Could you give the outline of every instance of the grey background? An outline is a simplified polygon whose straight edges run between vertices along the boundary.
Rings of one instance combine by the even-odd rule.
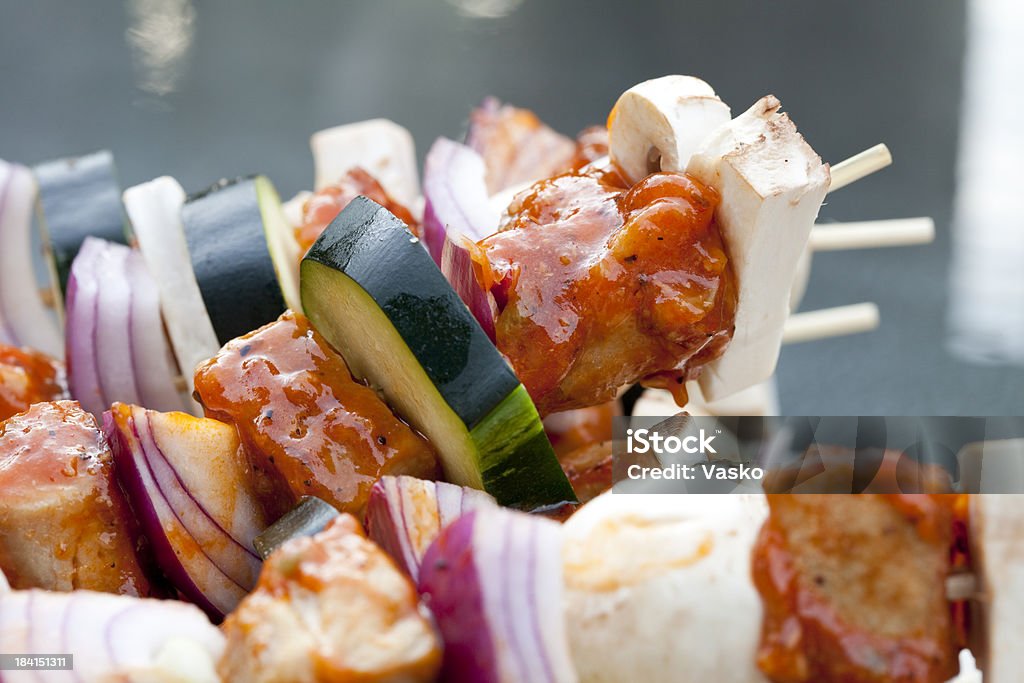
[[[553,127],[571,134],[590,124],[602,122],[618,94],[635,82],[671,72],[703,76],[737,112],[768,92],[776,94],[823,159],[836,161],[882,140],[889,144],[897,163],[891,168],[829,198],[822,220],[852,220],[930,215],[937,220],[938,240],[927,247],[827,254],[817,257],[804,309],[872,300],[880,304],[883,328],[872,334],[786,347],[778,377],[784,413],[792,414],[1024,414],[1024,369],[970,365],[954,359],[945,349],[951,217],[966,6],[958,0],[750,1],[631,2],[596,0],[526,0],[506,18],[471,18],[447,1],[285,2],[278,0],[195,0],[194,42],[173,92],[160,96],[141,89],[139,59],[126,40],[129,21],[126,4],[115,0],[0,2],[0,157],[29,163],[109,146],[115,153],[124,185],[171,173],[191,192],[223,176],[265,171],[287,196],[313,182],[307,137],[318,128],[383,115],[411,128],[421,155],[436,135],[460,136],[469,109],[488,93],[534,110]]]

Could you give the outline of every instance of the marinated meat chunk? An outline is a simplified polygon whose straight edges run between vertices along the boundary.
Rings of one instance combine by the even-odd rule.
[[[762,639],[756,662],[763,673],[776,683],[831,682],[854,683],[941,683],[958,673],[957,649],[951,615],[945,594],[945,580],[949,572],[953,522],[953,496],[860,494],[862,495],[769,495],[770,516],[754,548],[753,575],[764,606]]]
[[[82,589],[139,596],[151,595],[152,588],[139,562],[139,539],[131,511],[115,479],[112,458],[106,442],[93,417],[82,410],[76,401],[40,403],[0,425],[0,567],[15,589],[41,588],[58,591]]]
[[[47,401],[54,401],[67,398],[66,382],[63,364],[42,353],[0,345],[0,422],[29,408],[32,404]]]
[[[300,246],[300,253],[305,254],[319,236],[341,211],[357,196],[366,196],[387,209],[406,224],[413,233],[418,235],[418,224],[408,209],[388,195],[379,182],[363,169],[357,167],[349,171],[336,183],[320,190],[311,196],[303,205],[302,224],[296,228],[295,233]]]
[[[255,683],[399,683],[434,682],[441,665],[441,645],[432,625],[421,606],[413,585],[380,548],[367,539],[358,522],[351,515],[342,515],[316,536],[289,540],[266,560],[257,588],[222,625],[228,644],[218,667],[222,680]]]
[[[480,267],[480,282],[493,293],[499,311],[496,320],[496,344],[509,360],[542,414],[595,405],[610,400],[623,384],[638,382],[672,389],[681,405],[685,403],[685,380],[694,377],[702,365],[720,355],[732,335],[736,304],[736,289],[721,236],[713,217],[720,198],[715,190],[682,173],[657,173],[628,189],[616,172],[590,168],[539,182],[513,200],[500,232],[482,241],[474,259]]]
[[[342,357],[315,331],[304,316],[288,311],[272,324],[226,344],[219,354],[198,368],[195,376],[196,396],[209,416],[235,425],[253,469],[254,487],[272,521],[291,509],[301,496],[314,495],[342,510],[361,516],[373,484],[380,476],[406,474],[422,478],[437,478],[437,457],[428,442],[395,416],[374,391],[353,379]]]

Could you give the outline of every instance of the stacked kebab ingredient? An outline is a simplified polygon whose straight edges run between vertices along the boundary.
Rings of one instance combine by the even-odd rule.
[[[624,93],[603,126],[566,139],[527,111],[489,100],[472,113],[465,144],[439,138],[427,155],[421,191],[409,132],[384,119],[343,126],[313,135],[316,188],[284,204],[263,175],[222,182],[190,197],[168,176],[120,192],[109,152],[36,166],[0,165],[0,475],[0,642],[5,653],[74,653],[75,672],[3,671],[0,681],[497,681],[942,681],[956,673],[956,653],[966,629],[944,592],[966,520],[960,496],[751,497],[613,497],[608,439],[620,389],[635,384],[668,389],[684,406],[690,381],[711,401],[757,385],[772,376],[789,320],[791,291],[831,175],[771,95],[735,118],[703,80],[673,75],[643,83]],[[1019,563],[999,520],[1014,519],[1014,503],[980,500],[971,522],[972,568],[990,599],[970,625],[970,636],[991,680],[1012,680],[1021,665],[1013,642]],[[34,205],[51,274],[51,293],[37,292],[29,253]],[[859,162],[844,166],[843,183],[876,169]]]

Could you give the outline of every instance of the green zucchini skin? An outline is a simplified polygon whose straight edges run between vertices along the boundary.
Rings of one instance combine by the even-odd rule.
[[[182,209],[182,221],[195,276],[219,342],[223,344],[271,322],[283,313],[286,307],[272,258],[268,249],[263,219],[258,200],[256,177],[223,180],[189,199]]]
[[[44,242],[53,259],[53,264],[62,295],[65,294],[70,267],[84,240],[90,236],[128,245],[130,232],[124,211],[112,153],[107,149],[75,158],[60,159],[40,164],[33,169],[39,188],[39,210]]]
[[[303,259],[301,280],[304,309],[316,328],[344,354],[346,345],[358,343],[355,339],[332,339],[333,321],[324,318],[344,315],[331,307],[329,288],[317,286],[331,270],[339,282],[352,281],[378,306],[407,348],[386,351],[412,354],[445,405],[433,408],[453,412],[476,447],[474,466],[485,489],[502,504],[529,509],[576,501],[575,495],[556,458],[533,403],[515,375],[415,236],[397,217],[364,196],[353,200],[324,232]],[[446,446],[436,434],[427,434],[444,459]],[[375,385],[373,368],[352,369]],[[422,432],[417,415],[402,415]],[[386,396],[395,408],[395,397]],[[371,346],[378,340],[362,340]]]

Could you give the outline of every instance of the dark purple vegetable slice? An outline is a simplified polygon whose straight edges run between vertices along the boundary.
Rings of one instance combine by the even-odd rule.
[[[443,530],[425,554],[420,572],[419,589],[436,620],[445,644],[442,679],[480,683],[576,683],[577,676],[570,654],[564,611],[560,524],[548,519],[498,508],[473,509]]]
[[[382,547],[414,581],[418,580],[421,560],[428,547],[443,529],[467,512],[476,508],[497,505],[492,497],[481,491],[448,483],[430,481],[407,476],[384,476],[372,488],[367,509],[367,529],[369,537]]]

